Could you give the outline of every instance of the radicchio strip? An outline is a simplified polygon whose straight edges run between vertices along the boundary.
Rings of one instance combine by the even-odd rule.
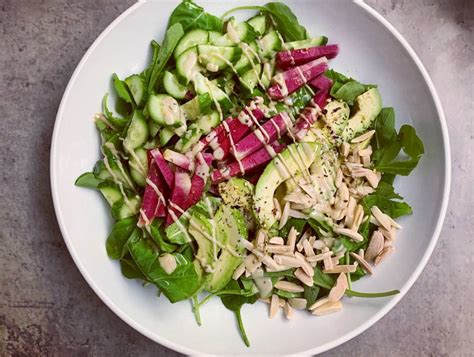
[[[331,45],[318,46],[300,49],[296,49],[287,51],[282,51],[277,53],[276,57],[276,61],[278,68],[282,69],[286,69],[292,67],[301,65],[322,57],[326,57],[327,59],[331,59],[337,56],[339,52],[339,47],[336,43]]]

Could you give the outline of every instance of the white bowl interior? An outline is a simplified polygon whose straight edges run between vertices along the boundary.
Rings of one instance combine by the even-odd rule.
[[[120,77],[143,70],[150,56],[149,42],[153,38],[161,40],[170,13],[177,1],[153,1],[137,3],[103,33],[82,61],[70,82],[59,111],[53,139],[51,163],[52,187],[56,211],[65,240],[78,267],[96,292],[120,317],[153,340],[185,353],[236,354],[289,354],[305,352],[320,352],[343,342],[364,330],[390,309],[400,297],[367,300],[355,298],[345,299],[343,312],[319,318],[298,312],[292,321],[287,321],[281,316],[269,321],[267,307],[260,303],[243,308],[243,319],[253,346],[246,348],[239,337],[234,317],[216,298],[202,309],[203,327],[196,326],[189,301],[172,305],[163,298],[156,298],[156,290],[152,287],[142,288],[140,283],[122,278],[118,263],[107,258],[104,244],[111,225],[109,211],[99,193],[72,185],[80,174],[91,169],[99,156],[99,137],[92,121],[93,114],[99,111],[102,95],[110,89],[111,74],[116,71]],[[391,31],[361,5],[346,1],[327,1],[302,0],[287,2],[312,35],[327,35],[331,43],[339,43],[342,49],[339,57],[330,66],[363,82],[378,84],[385,106],[394,106],[397,114],[397,125],[408,123],[413,124],[424,141],[426,153],[416,171],[410,177],[396,180],[396,187],[414,208],[414,215],[400,220],[404,227],[397,241],[395,253],[376,269],[375,276],[354,283],[354,289],[368,292],[401,289],[403,295],[413,282],[430,254],[437,236],[437,225],[442,218],[447,186],[446,176],[449,166],[447,142],[443,135],[442,115],[438,111],[428,84],[413,58]],[[215,1],[199,1],[209,12],[220,14],[233,6],[262,3],[258,1]]]

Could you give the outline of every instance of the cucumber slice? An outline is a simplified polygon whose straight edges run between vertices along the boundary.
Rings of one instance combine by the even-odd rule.
[[[273,57],[275,53],[281,50],[282,46],[282,41],[280,37],[277,32],[273,30],[266,35],[261,39],[257,41],[259,49],[259,53],[261,57],[269,59]]]
[[[201,130],[197,125],[198,124],[194,123],[190,125],[188,129],[178,141],[176,142],[175,147],[176,150],[182,153],[184,153],[190,150],[193,145],[197,143],[202,135],[202,131]]]
[[[219,125],[220,121],[220,117],[218,112],[214,111],[207,115],[201,116],[196,122],[197,127],[200,129],[203,135],[207,134],[218,125]]]
[[[253,68],[242,74],[239,79],[243,86],[247,91],[252,92],[253,90],[257,85],[262,71],[262,65],[258,65]]]
[[[199,29],[194,29],[189,32],[182,37],[178,43],[174,51],[174,56],[176,60],[183,52],[184,52],[188,49],[197,45],[202,44],[207,44],[209,40],[209,32],[205,30]]]
[[[148,164],[147,151],[141,147],[134,150],[134,155],[130,156],[129,164],[130,168],[130,174],[134,181],[140,186],[145,187],[146,185],[146,177],[148,168]],[[136,162],[138,158],[139,162]]]
[[[162,94],[155,95],[150,95],[148,102],[148,108],[150,115],[151,119],[161,125],[166,126],[171,126],[178,127],[182,125],[184,120],[183,116],[180,109],[178,102],[172,97],[168,95]]]
[[[126,204],[123,198],[119,201],[113,204],[111,211],[112,216],[115,220],[119,220],[133,216],[139,213],[140,205],[141,205],[141,201],[139,197],[133,197],[128,199],[130,203]]]
[[[254,41],[249,44],[244,43],[240,43],[239,46],[242,50],[242,54],[238,62],[234,65],[234,69],[236,70],[239,75],[247,71],[252,68],[252,63],[257,64],[261,62],[258,56],[258,47],[255,41]]]
[[[319,36],[321,37],[312,38],[304,40],[288,42],[284,44],[284,48],[288,50],[299,49],[301,49],[311,47],[325,45],[329,39],[325,36]]]
[[[206,45],[197,46],[199,56],[199,60],[208,70],[212,72],[216,72],[224,69],[230,66],[234,63],[238,61],[242,54],[242,49],[239,47],[222,46]]]
[[[200,73],[196,73],[193,84],[194,82],[195,89],[198,94],[203,94],[208,93],[213,100],[218,102],[218,103],[221,108],[222,112],[224,112],[228,110],[232,107],[232,103],[229,97],[225,92],[220,89],[214,81],[210,81]]]
[[[192,47],[183,52],[176,60],[176,67],[177,73],[180,78],[184,83],[188,84],[193,78],[195,73],[199,72],[203,69],[199,66],[198,59],[198,53],[196,47]]]
[[[159,133],[159,139],[161,148],[162,147],[166,145],[171,139],[175,134],[171,129],[167,128],[162,128]]]
[[[168,71],[165,71],[163,79],[163,84],[166,91],[166,92],[172,96],[177,99],[185,99],[186,95],[188,91],[188,88],[180,83],[177,78],[176,75]]]
[[[134,75],[130,76],[125,79],[125,83],[127,84],[128,88],[131,93],[135,103],[138,107],[140,107],[145,104],[146,96],[146,88],[145,81],[143,77],[139,75]]]
[[[249,43],[255,40],[257,36],[256,31],[248,23],[244,22],[240,23],[236,23],[235,19],[231,19],[227,24],[226,31],[227,33],[221,36],[213,41],[210,41],[211,44],[221,46],[233,46],[243,41]]]
[[[98,179],[103,180],[111,180],[112,178],[110,174],[107,170],[103,161],[102,160],[98,160],[100,161],[97,161],[94,167],[93,172],[94,176]]]
[[[181,109],[187,119],[192,120],[196,119],[203,114],[207,113],[210,109],[212,105],[212,100],[208,92],[203,94],[198,95],[189,101],[181,105]]]
[[[273,77],[275,70],[275,61],[273,60],[269,62],[265,62],[263,65],[263,68],[261,76],[261,82],[267,90],[270,86],[272,77]]]
[[[119,189],[115,185],[108,183],[100,183],[98,187],[99,190],[109,204],[111,206],[123,199],[122,195]]]
[[[267,26],[266,17],[263,15],[256,15],[247,21],[247,22],[259,35],[263,35],[265,33]]]
[[[136,110],[135,110],[132,117],[131,122],[127,130],[127,133],[123,143],[125,148],[130,149],[134,149],[139,147],[143,145],[146,141],[148,139],[149,133],[148,125],[142,113]]]
[[[153,138],[156,136],[159,131],[161,126],[152,120],[148,120],[148,124],[149,132],[150,137]]]
[[[222,33],[215,31],[209,31],[209,43],[211,43],[216,40],[223,35]]]

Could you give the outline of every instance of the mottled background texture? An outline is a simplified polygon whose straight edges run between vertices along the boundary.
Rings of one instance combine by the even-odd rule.
[[[55,355],[62,356],[177,355],[142,336],[116,317],[99,299],[84,281],[68,253],[57,225],[50,196],[49,179],[49,155],[51,135],[57,109],[68,80],[86,49],[108,24],[135,1],[128,0],[0,0],[0,276],[0,356]],[[441,238],[429,263],[417,282],[402,301],[385,317],[373,327],[351,341],[329,352],[324,356],[472,356],[474,352],[474,301],[473,262],[474,210],[473,199],[474,103],[474,0],[366,0],[393,24],[415,49],[431,75],[445,108],[452,143],[453,159],[453,181],[450,205]]]

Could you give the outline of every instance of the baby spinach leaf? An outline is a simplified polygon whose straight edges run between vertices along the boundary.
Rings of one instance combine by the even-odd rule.
[[[401,200],[404,198],[394,191],[394,189],[393,185],[387,182],[381,180],[378,185],[374,193],[374,194],[378,195],[383,196],[389,199],[397,199]]]
[[[289,232],[293,226],[297,231],[298,235],[302,233],[306,222],[304,219],[295,218],[291,217],[280,231],[279,233],[281,237],[287,237]]]
[[[92,172],[86,172],[78,177],[75,182],[75,185],[80,187],[93,188],[97,189],[99,184],[105,181],[100,179],[99,178],[98,180]]]
[[[136,279],[140,280],[147,281],[147,279],[140,270],[130,256],[128,256],[121,259],[120,262],[121,269],[122,275],[129,279]]]
[[[277,295],[283,298],[288,299],[293,298],[297,298],[302,297],[302,293],[297,293],[289,292],[277,289],[273,292]]]
[[[328,290],[330,290],[333,286],[335,282],[335,278],[329,274],[326,274],[322,272],[322,271],[319,267],[315,267],[314,272],[313,280],[315,285],[319,286]]]
[[[317,299],[320,289],[318,286],[314,286],[310,287],[306,285],[304,285],[304,290],[303,297],[306,299],[307,303],[306,308],[308,308],[312,305],[314,304],[314,303]]]
[[[165,241],[163,228],[162,226],[163,220],[158,219],[154,219],[154,220],[150,226],[150,229],[151,237],[155,242],[161,251],[166,252],[172,252],[176,250],[177,246],[173,244],[171,244]]]
[[[407,176],[416,167],[424,151],[424,147],[414,128],[408,125],[403,125],[400,129],[398,135],[394,127],[395,119],[393,108],[383,108],[381,112],[377,117],[374,125],[376,132],[374,145],[376,149],[375,150],[372,158],[375,163],[375,167],[378,171],[391,174]],[[403,159],[399,157],[401,149],[409,159]]]
[[[411,206],[404,202],[397,201],[391,200],[386,197],[375,194],[371,194],[363,198],[361,203],[363,207],[366,214],[370,214],[370,207],[377,206],[380,210],[394,219],[405,215],[409,215],[413,213]]]
[[[177,267],[171,274],[167,274],[162,268],[159,262],[159,252],[150,241],[142,238],[138,235],[132,235],[127,245],[131,256],[142,273],[149,281],[157,286],[160,290],[172,303],[190,298],[198,291],[201,286],[201,279],[196,271],[194,263],[191,260],[192,254],[185,250],[183,254],[177,253],[172,254],[176,260]]]
[[[353,252],[357,251],[362,248],[365,247],[368,241],[369,231],[369,224],[370,224],[368,220],[367,220],[360,226],[359,231],[364,238],[361,242],[357,242],[347,237],[343,236],[340,237],[342,243],[348,252]]]
[[[167,29],[164,40],[157,55],[156,61],[151,72],[149,81],[148,86],[148,92],[153,93],[158,78],[165,67],[171,56],[177,44],[181,38],[184,34],[183,26],[179,23],[174,23]]]
[[[333,82],[330,93],[332,97],[346,102],[352,106],[356,98],[371,88],[377,87],[375,85],[369,84],[363,84],[355,80],[335,71],[331,69],[325,72],[325,76],[331,79]]]
[[[113,125],[119,129],[123,128],[124,127],[128,124],[129,120],[126,118],[122,118],[114,116],[112,112],[108,109],[108,93],[106,93],[103,98],[102,103],[103,113],[109,122]]]
[[[278,2],[270,2],[264,5],[264,6],[270,14],[277,30],[283,37],[287,41],[294,41],[303,40],[308,38],[308,34],[306,30],[303,26],[299,24],[298,19],[288,6],[282,3]]]
[[[366,273],[360,266],[361,265],[357,266],[356,270],[354,273],[350,273],[350,277],[352,282],[354,282],[358,280],[367,274]]]
[[[178,23],[182,25],[184,31],[188,31],[194,28],[221,32],[223,27],[223,23],[221,19],[204,11],[204,9],[190,0],[184,0],[174,10],[169,19],[168,28]]]
[[[243,340],[247,347],[250,347],[250,342],[246,334],[243,323],[241,315],[241,309],[244,304],[248,303],[253,304],[257,299],[256,295],[248,297],[241,295],[222,295],[221,300],[226,308],[234,312],[235,313],[241,335]],[[235,290],[240,289],[238,282],[233,280],[226,286],[225,290]]]
[[[109,257],[116,260],[121,259],[125,255],[126,249],[126,244],[132,234],[139,235],[140,229],[136,227],[137,221],[136,215],[131,217],[125,218],[116,222],[113,227],[111,232],[107,239],[106,244],[106,250]]]
[[[113,77],[114,87],[118,96],[124,101],[130,104],[133,104],[133,100],[127,88],[126,82],[122,81],[114,72]]]
[[[289,269],[287,270],[280,271],[274,272],[266,272],[263,274],[267,277],[294,277],[294,273],[295,269]]]

